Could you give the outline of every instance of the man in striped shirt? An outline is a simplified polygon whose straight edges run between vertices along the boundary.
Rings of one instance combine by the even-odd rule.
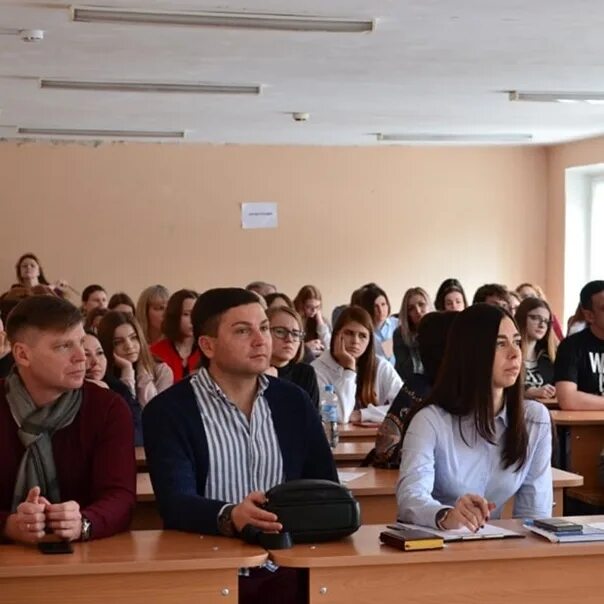
[[[197,373],[160,394],[145,407],[143,419],[146,456],[158,505],[166,528],[211,534],[236,535],[248,524],[266,531],[279,531],[282,527],[275,515],[263,509],[265,491],[282,482],[302,478],[317,478],[338,481],[335,465],[317,413],[305,392],[293,384],[264,375],[271,357],[271,339],[268,320],[256,294],[239,288],[220,288],[207,291],[198,298],[192,312],[194,335],[202,354],[202,366]]]

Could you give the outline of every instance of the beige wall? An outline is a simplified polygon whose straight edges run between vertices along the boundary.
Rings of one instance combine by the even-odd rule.
[[[172,289],[185,286],[199,289],[260,279],[271,281],[292,295],[302,283],[314,283],[323,291],[326,308],[347,301],[354,287],[371,280],[383,285],[397,308],[405,288],[419,284],[433,293],[443,277],[459,276],[471,296],[476,286],[485,281],[500,281],[513,286],[526,279],[547,285],[545,261],[547,185],[546,150],[534,147],[514,148],[351,148],[112,144],[98,146],[2,143],[0,149],[2,181],[0,289],[13,283],[13,263],[24,250],[39,254],[49,279],[66,278],[79,290],[91,282],[101,282],[110,292],[121,288],[135,296],[145,286],[160,281]],[[276,230],[242,231],[239,221],[239,203],[246,201],[278,201],[280,227]],[[556,280],[555,268],[550,262],[547,279]],[[550,241],[556,224],[549,222]]]
[[[547,151],[548,191],[547,263],[546,276],[546,281],[551,302],[558,313],[562,316],[564,293],[565,213],[565,169],[572,167],[590,165],[604,162],[604,137],[602,137],[550,147]]]

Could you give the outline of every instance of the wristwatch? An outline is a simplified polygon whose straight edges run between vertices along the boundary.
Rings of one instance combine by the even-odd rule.
[[[235,537],[238,533],[232,520],[232,512],[235,507],[234,503],[225,506],[220,513],[218,517],[218,529],[221,535],[229,537]]]
[[[90,521],[84,516],[82,516],[81,523],[81,530],[80,541],[86,541],[90,540],[91,536],[92,525]]]

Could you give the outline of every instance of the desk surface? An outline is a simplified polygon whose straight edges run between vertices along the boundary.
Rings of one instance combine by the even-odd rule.
[[[150,531],[124,533],[102,540],[74,544],[74,553],[69,555],[43,555],[36,548],[12,544],[0,546],[0,578],[31,577],[66,575],[122,574],[142,572],[223,569],[236,569],[242,567],[255,567],[263,564],[267,557],[266,552],[259,547],[246,544],[238,540],[169,531]]]
[[[399,473],[395,470],[367,467],[362,468],[356,467],[340,467],[339,472],[354,472],[363,475],[344,483],[356,497],[384,495],[394,495]],[[553,488],[563,488],[581,486],[583,482],[583,477],[577,474],[553,468]],[[156,501],[148,473],[137,473],[137,500],[141,502]]]
[[[291,550],[273,550],[269,552],[271,559],[280,566],[312,568],[333,567],[402,565],[432,562],[436,563],[556,557],[577,556],[604,555],[604,543],[554,544],[523,529],[519,520],[501,520],[492,522],[492,524],[526,533],[527,537],[523,539],[496,539],[448,544],[443,550],[404,552],[379,544],[379,533],[386,527],[382,525],[364,525],[352,536],[340,541],[313,545],[303,544],[295,545]],[[604,522],[604,516],[581,517],[584,522]],[[436,577],[439,571],[434,570]]]
[[[339,425],[340,438],[350,439],[368,437],[376,437],[380,424],[374,423],[367,423],[363,425],[357,425],[349,423]]]
[[[555,424],[572,426],[577,425],[604,425],[604,411],[574,411],[552,410],[550,413]]]
[[[537,401],[543,404],[547,407],[551,409],[557,409],[558,407],[558,402],[556,398],[552,398],[548,399],[542,398],[536,398]]]
[[[334,458],[336,462],[349,461],[362,461],[374,447],[374,442],[367,442],[345,441],[339,443],[333,451]]]

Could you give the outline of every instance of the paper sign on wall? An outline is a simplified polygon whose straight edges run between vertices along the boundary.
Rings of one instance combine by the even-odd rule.
[[[241,224],[243,229],[277,228],[278,224],[277,203],[261,202],[247,202],[241,204]]]

